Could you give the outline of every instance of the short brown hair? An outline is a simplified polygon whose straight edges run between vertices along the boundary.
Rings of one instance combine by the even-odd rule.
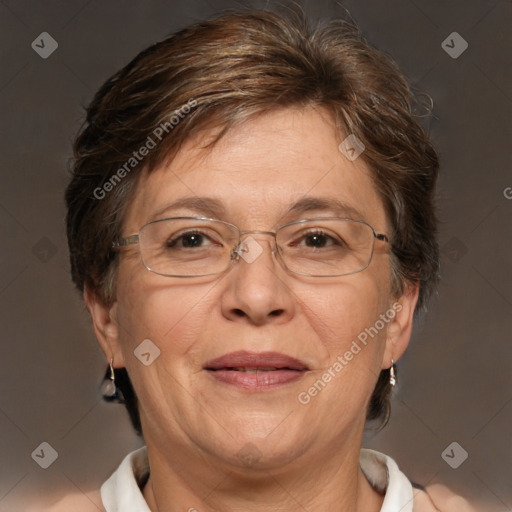
[[[112,249],[112,242],[121,235],[122,222],[143,168],[149,172],[175,155],[185,140],[208,128],[218,128],[217,142],[230,128],[254,117],[279,108],[316,106],[328,110],[333,116],[342,135],[354,134],[367,148],[361,156],[370,168],[375,186],[383,201],[392,228],[391,237],[392,281],[394,292],[399,295],[407,281],[420,284],[418,309],[423,308],[438,279],[438,252],[434,198],[439,159],[425,132],[412,112],[412,95],[407,81],[390,58],[367,43],[353,24],[340,20],[309,27],[305,17],[296,13],[284,15],[268,11],[232,12],[189,27],[144,50],[100,88],[87,110],[86,120],[75,142],[72,178],[66,193],[68,211],[67,225],[72,277],[79,291],[86,286],[107,305],[115,301],[117,254]],[[383,369],[369,404],[367,418],[387,420],[389,414],[389,371]],[[157,138],[156,134],[162,135],[139,162],[134,153]],[[136,397],[130,407],[136,407]]]

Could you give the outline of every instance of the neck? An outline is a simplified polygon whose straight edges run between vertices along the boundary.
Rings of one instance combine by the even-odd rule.
[[[378,512],[382,507],[383,496],[373,489],[359,467],[359,444],[354,448],[339,447],[318,455],[315,460],[310,458],[294,468],[262,469],[242,469],[230,467],[221,467],[204,458],[194,459],[188,451],[186,458],[179,457],[179,452],[173,451],[172,459],[168,459],[165,453],[148,444],[148,452],[152,474],[142,492],[151,512],[222,512],[236,510],[252,511],[269,510],[307,510],[311,512],[325,511]]]

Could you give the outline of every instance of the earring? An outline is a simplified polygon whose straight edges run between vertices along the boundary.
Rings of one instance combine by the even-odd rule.
[[[390,373],[390,377],[389,382],[392,387],[393,387],[396,385],[396,381],[395,364],[392,358],[391,362]]]
[[[109,368],[106,373],[105,378],[102,384],[102,393],[105,400],[110,401],[116,399],[118,396],[118,392],[117,387],[115,381],[115,374],[113,366],[113,359],[111,359],[109,364]]]

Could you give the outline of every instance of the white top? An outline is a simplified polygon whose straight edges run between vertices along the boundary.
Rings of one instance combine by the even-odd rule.
[[[146,481],[149,469],[146,447],[143,447],[127,455],[118,468],[101,487],[101,496],[106,512],[151,512],[143,496],[138,482]],[[393,459],[379,452],[368,449],[361,449],[360,456],[360,467],[372,486],[381,493],[385,492],[385,497],[380,512],[413,512],[413,488],[406,476],[401,472]]]

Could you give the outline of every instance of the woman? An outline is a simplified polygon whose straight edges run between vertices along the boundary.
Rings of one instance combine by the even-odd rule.
[[[76,142],[73,176],[66,195],[68,235],[73,279],[84,296],[99,343],[109,364],[106,398],[123,400],[146,447],[129,455],[100,491],[107,512],[265,510],[436,511],[427,493],[416,491],[389,456],[360,448],[367,421],[387,422],[390,394],[396,380],[395,365],[409,345],[414,313],[423,307],[437,280],[438,256],[433,198],[438,168],[436,153],[412,114],[408,84],[390,59],[365,43],[353,25],[337,21],[311,31],[300,17],[284,17],[268,12],[233,13],[190,27],[144,51],[100,88],[89,108],[85,125]]]

